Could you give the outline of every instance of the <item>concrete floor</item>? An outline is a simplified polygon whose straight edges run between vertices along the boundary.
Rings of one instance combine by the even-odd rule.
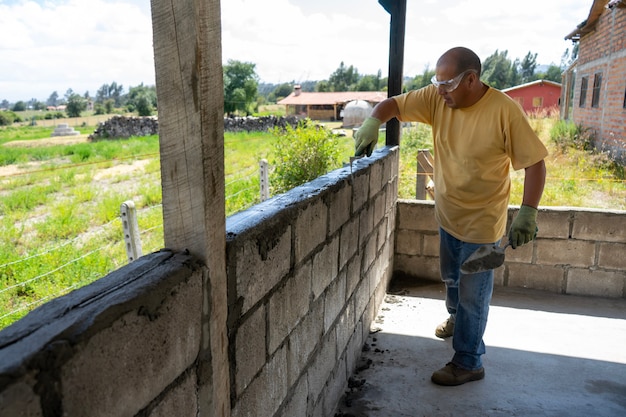
[[[434,336],[434,328],[446,318],[443,283],[394,280],[382,306],[367,342],[369,349],[364,351],[357,371],[351,379],[352,387],[342,400],[335,415],[345,417],[412,417],[491,416],[626,417],[626,299],[610,299],[561,295],[525,289],[495,288],[485,339],[488,351],[483,357],[486,379],[455,387],[439,387],[430,381],[431,373],[445,365],[453,355],[451,339],[441,340]]]

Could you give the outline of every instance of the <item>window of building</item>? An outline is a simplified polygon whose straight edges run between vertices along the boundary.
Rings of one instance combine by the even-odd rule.
[[[519,105],[523,107],[524,101],[523,97],[515,97],[514,99]]]
[[[587,90],[588,81],[588,77],[586,76],[581,78],[581,85],[579,101],[579,107],[585,107]]]
[[[592,96],[592,107],[596,109],[599,105],[600,98],[600,94],[602,79],[602,73],[596,73],[594,76],[594,80]]]
[[[532,103],[533,107],[542,107],[543,103],[543,97],[533,97]]]
[[[626,90],[625,88],[624,97],[623,108],[625,108],[626,110]]]

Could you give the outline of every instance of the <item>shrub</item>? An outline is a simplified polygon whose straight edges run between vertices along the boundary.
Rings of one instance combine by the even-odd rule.
[[[560,120],[554,124],[550,131],[550,140],[559,148],[561,152],[566,152],[568,148],[573,148],[578,150],[591,151],[594,149],[594,137],[593,130],[580,125],[567,121]]]
[[[273,193],[282,193],[325,174],[331,170],[341,166],[340,155],[341,151],[337,136],[325,129],[317,126],[307,126],[307,120],[294,128],[288,125],[284,128],[274,128],[272,132],[277,137],[273,145],[274,159],[272,163],[274,167],[270,181]]]

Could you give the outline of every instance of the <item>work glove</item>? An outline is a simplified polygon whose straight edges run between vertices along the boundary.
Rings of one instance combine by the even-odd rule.
[[[508,236],[511,246],[514,250],[517,246],[521,246],[535,239],[538,229],[536,219],[538,210],[530,206],[522,205],[510,228]]]
[[[355,144],[355,156],[360,156],[365,153],[369,158],[375,148],[378,141],[379,132],[379,128],[382,122],[374,117],[368,117],[354,134]]]

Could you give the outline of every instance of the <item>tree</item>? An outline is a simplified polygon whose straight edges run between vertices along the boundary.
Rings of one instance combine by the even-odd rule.
[[[537,66],[536,57],[537,59],[537,53],[533,54],[529,51],[522,61],[520,66],[521,80],[522,83],[526,83],[534,80],[535,70]]]
[[[23,101],[19,101],[15,103],[12,109],[12,110],[16,112],[19,111],[25,111],[26,109],[26,103]]]
[[[127,98],[127,105],[131,110],[131,107],[138,112],[139,116],[151,116],[157,104],[156,86],[147,87],[143,85],[143,83],[138,86],[130,88]]]
[[[116,108],[118,108],[122,105],[123,87],[122,85],[117,85],[117,82],[113,82],[109,85],[104,83],[98,90],[96,94],[95,102],[98,103],[104,104],[107,100],[112,99]]]
[[[273,93],[276,101],[277,101],[288,96],[293,90],[294,83],[283,83],[276,87],[272,93]]]
[[[430,84],[432,78],[435,74],[435,70],[431,68],[427,65],[424,70],[422,74],[414,77],[405,87],[406,91],[418,89],[426,86]]]
[[[356,85],[359,80],[359,75],[357,69],[352,66],[346,67],[342,60],[338,69],[330,75],[328,82],[332,91],[353,91]]]
[[[505,51],[499,52],[497,49],[492,55],[485,59],[482,66],[483,69],[481,79],[491,86],[498,89],[502,89],[516,85],[519,83],[519,79],[517,71],[517,65],[514,65],[507,56],[509,51]]]
[[[58,100],[59,95],[58,94],[55,90],[49,97],[46,102],[47,105],[50,106],[57,106]]]
[[[255,71],[255,64],[248,62],[243,62],[235,60],[229,60],[227,64],[223,67],[224,85],[224,112],[229,113],[242,112],[248,115],[254,112],[257,100],[258,76]]]
[[[67,98],[67,103],[66,112],[69,117],[80,117],[81,113],[86,110],[87,106],[87,100],[79,94],[73,93]]]
[[[1,103],[0,101],[0,108],[7,109],[10,107],[10,103],[5,99],[3,99]]]
[[[538,74],[538,78],[552,81],[556,82],[561,83],[562,79],[562,69],[558,66],[553,64],[548,67],[547,72]]]

